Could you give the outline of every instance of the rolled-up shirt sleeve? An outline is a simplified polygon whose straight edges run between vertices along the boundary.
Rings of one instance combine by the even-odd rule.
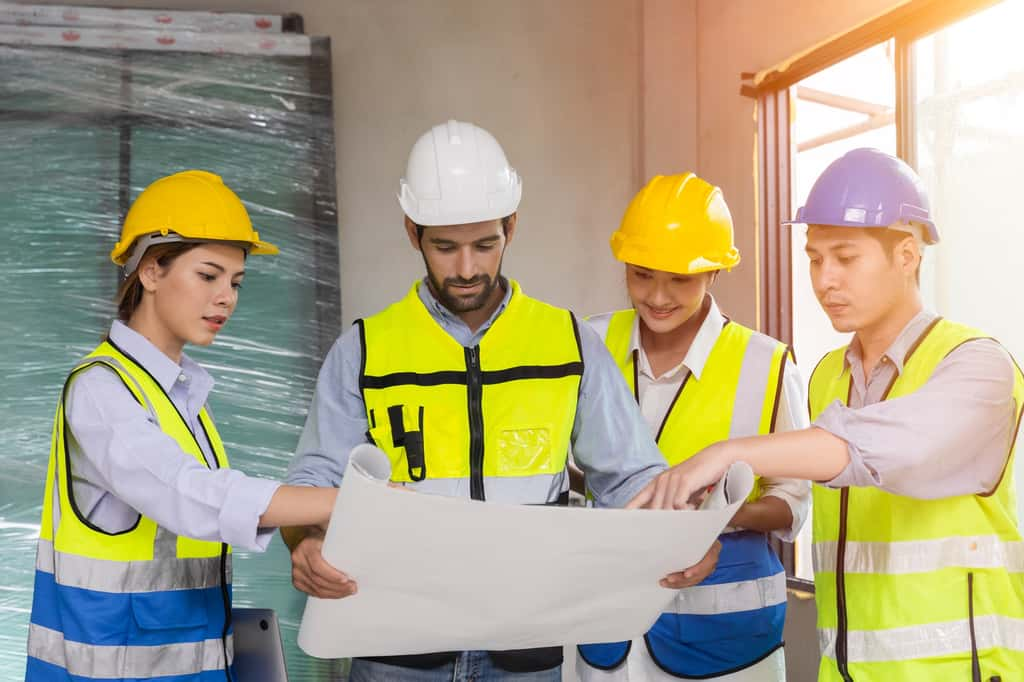
[[[783,500],[791,510],[792,522],[789,527],[773,530],[770,534],[785,542],[791,542],[795,540],[806,520],[809,510],[811,487],[810,482],[798,479],[765,477],[761,479],[763,497],[770,496]],[[774,432],[778,433],[806,428],[809,422],[805,407],[803,384],[798,370],[792,362],[787,362],[783,376],[783,388],[780,396]]]
[[[367,420],[365,403],[359,387],[362,347],[358,326],[353,325],[337,339],[328,354],[320,370],[307,418],[286,478],[288,484],[322,487],[339,486],[343,477],[351,450],[360,443],[366,443]]]
[[[1002,477],[1017,426],[1017,412],[1013,396],[1015,373],[1013,361],[1003,347],[991,339],[979,339],[964,344],[943,359],[925,384],[914,393],[858,408],[847,407],[836,401],[822,412],[814,424],[847,442],[851,462],[837,477],[825,484],[830,487],[873,486],[895,494],[924,499],[992,492]]]
[[[621,507],[628,503],[651,479],[668,468],[619,369],[596,332],[584,323],[579,327],[584,367],[573,434],[572,448],[575,461],[584,470],[588,486],[594,494],[596,506]]]
[[[113,371],[97,365],[85,371],[74,380],[68,392],[65,410],[68,428],[75,445],[71,449],[71,467],[74,480],[108,492],[123,503],[176,534],[204,541],[226,542],[248,550],[265,550],[273,535],[272,530],[258,528],[259,519],[266,510],[280,483],[247,476],[233,468],[210,469],[182,449],[173,438],[161,430],[147,410],[139,404]]]

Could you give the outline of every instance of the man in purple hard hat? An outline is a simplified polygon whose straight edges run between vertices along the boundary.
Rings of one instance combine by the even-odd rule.
[[[1024,377],[1005,349],[984,333],[941,318],[923,306],[918,283],[923,247],[940,241],[921,180],[905,162],[874,149],[856,149],[835,160],[820,176],[791,224],[806,224],[810,275],[816,296],[837,331],[854,333],[851,343],[824,356],[813,371],[809,391],[811,429],[718,443],[659,476],[632,504],[674,499],[682,507],[694,492],[716,481],[733,461],[744,460],[762,477],[803,477],[814,481],[813,552],[821,661],[818,680],[855,682],[958,680],[993,682],[1019,679],[1024,668],[1024,547],[1017,521],[1013,452],[1024,396]]]

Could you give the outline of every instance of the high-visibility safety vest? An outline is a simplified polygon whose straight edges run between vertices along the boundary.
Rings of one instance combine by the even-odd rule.
[[[506,307],[483,336],[478,346],[465,348],[437,323],[419,297],[417,281],[405,297],[372,317],[359,321],[364,358],[359,382],[368,416],[368,439],[387,453],[392,465],[392,479],[429,493],[516,504],[551,504],[567,502],[567,460],[584,364],[576,320],[568,310],[556,308],[524,295],[517,282],[509,280],[512,291]],[[492,652],[492,657],[499,666],[514,671],[544,670],[561,663],[561,647],[520,652]],[[430,668],[454,660],[456,654],[450,653],[370,659],[410,667]]]
[[[919,500],[868,487],[832,489],[814,485],[813,549],[819,638],[822,652],[819,680],[868,682],[960,680],[978,682],[1024,679],[1024,546],[1017,523],[1012,444],[1001,480],[991,493]],[[985,336],[974,329],[940,319],[924,332],[904,361],[904,368],[882,399],[900,398],[921,388],[946,356],[965,342]],[[813,419],[834,401],[849,402],[851,379],[844,348],[827,353],[813,373],[808,394]],[[1017,423],[1024,400],[1024,376],[1015,368],[1014,397]]]
[[[44,497],[29,634],[26,681],[58,681],[167,679],[176,682],[231,682],[233,653],[230,620],[230,549],[227,544],[201,541],[174,534],[142,514],[131,528],[113,533],[101,530],[84,517],[75,502],[71,478],[64,403],[69,386],[82,371],[98,365],[112,369],[156,423],[190,455],[207,465],[197,440],[163,389],[142,366],[108,340],[101,344],[70,373],[57,406]],[[229,466],[221,440],[204,407],[199,416],[219,468]]]
[[[663,669],[676,676],[705,678],[734,673],[754,665],[781,648],[786,606],[785,572],[763,532],[741,531],[721,535],[722,550],[715,571],[700,585],[680,590],[671,606],[644,637],[651,657]],[[788,353],[786,345],[728,320],[719,334],[699,379],[687,374],[655,438],[669,465],[680,463],[713,443],[732,438],[770,433],[774,428]],[[611,315],[605,341],[639,402],[637,356],[630,348],[636,312],[628,309]],[[629,653],[630,642],[580,645],[580,656],[593,667],[610,670],[622,665]],[[751,498],[760,496],[759,478]]]

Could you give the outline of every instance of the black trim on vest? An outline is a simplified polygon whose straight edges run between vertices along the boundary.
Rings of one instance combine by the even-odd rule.
[[[72,471],[68,441],[68,425],[66,413],[66,403],[67,393],[73,378],[79,373],[98,365],[110,368],[113,373],[125,386],[126,390],[135,398],[131,388],[114,368],[103,360],[94,360],[88,364],[75,368],[69,375],[65,382],[61,396],[61,413],[63,436],[63,456],[65,463],[65,469],[71,478]],[[138,527],[142,517],[141,513],[137,513],[136,521],[125,530],[114,532],[107,531],[93,524],[82,514],[74,496],[74,487],[72,479],[66,482],[69,505],[79,522],[95,532],[108,536],[114,537],[134,531]],[[58,492],[57,504],[60,505]],[[55,470],[55,477],[60,474]]]
[[[365,383],[367,356],[365,328],[364,320],[360,318],[355,320],[352,324],[357,325],[360,342],[360,361],[359,384],[360,391],[363,393],[366,387]],[[365,394],[364,397],[364,406],[365,404]]]
[[[848,670],[848,618],[845,589],[845,553],[847,538],[847,523],[849,511],[849,487],[842,487],[840,493],[840,523],[836,562],[837,627],[837,639],[835,643],[835,652],[838,671],[844,682],[853,682]]]
[[[686,375],[682,381],[679,388],[666,411],[654,441],[660,445],[660,438],[667,423],[677,403],[689,381],[692,375],[692,371],[687,371]]]
[[[979,655],[976,636],[974,617],[974,575],[972,571],[967,574],[968,580],[968,597],[969,619],[969,633],[971,653],[972,671],[972,682],[982,682]]]
[[[496,666],[507,672],[518,673],[528,673],[539,672],[551,669],[562,664],[563,660],[563,650],[562,646],[498,651],[488,651],[488,654]]]
[[[579,402],[579,398],[582,393],[582,377],[585,370],[585,363],[583,355],[583,348],[578,321],[574,313],[570,309],[569,313],[577,346],[578,353],[580,360],[580,369],[579,373],[581,378],[577,393],[577,402]]]
[[[559,365],[534,365],[520,366],[502,370],[483,371],[482,376],[482,382],[489,385],[529,379],[555,379],[573,376],[582,376],[584,367],[583,362],[572,362]]]
[[[774,433],[776,428],[778,412],[780,406],[787,362],[791,355],[792,351],[791,347],[787,346],[780,363],[779,374],[774,399],[769,429],[769,433]]]
[[[361,374],[361,387],[365,389],[382,389],[405,385],[426,386],[451,385],[467,385],[469,381],[468,372],[453,370],[446,370],[426,373],[406,372],[397,372],[377,376]],[[524,365],[501,370],[488,370],[479,372],[479,380],[481,384],[491,385],[529,379],[555,379],[573,376],[582,376],[585,364],[580,361],[553,365]]]
[[[220,567],[221,589],[222,602],[225,614],[224,625],[221,636],[225,665],[224,669],[226,682],[233,682],[230,670],[229,660],[231,660],[228,649],[228,638],[232,625],[231,595],[228,589],[227,571],[228,547],[227,543],[221,543]]]
[[[467,385],[467,372],[457,371],[440,371],[427,373],[405,372],[397,372],[379,376],[365,375],[365,368],[361,373],[361,387],[365,389],[382,389],[406,385],[427,386],[450,385]]]
[[[639,394],[638,357],[639,357],[639,353],[638,349],[634,349],[631,354],[632,356],[633,391],[635,401],[639,405],[640,401]]]
[[[844,682],[853,682],[848,672],[847,647],[848,627],[845,588],[845,554],[847,534],[847,522],[849,502],[849,487],[843,487],[840,491],[840,508],[839,529],[835,573],[837,608],[837,637],[834,650],[836,656],[837,668]],[[852,394],[853,382],[851,377],[848,383],[848,391],[846,401],[848,406]]]
[[[733,674],[754,666],[766,659],[779,649],[785,647],[785,642],[781,642],[771,648],[766,652],[751,662],[726,670],[711,674],[701,675],[687,675],[674,672],[663,664],[656,656],[646,633],[644,639],[651,660],[666,674],[679,679],[711,679]]]
[[[627,646],[624,654],[616,661],[607,665],[603,665],[592,662],[586,656],[583,649],[580,645],[575,646],[579,655],[587,665],[598,670],[609,671],[615,670],[625,663],[631,651],[633,640],[626,641]]]

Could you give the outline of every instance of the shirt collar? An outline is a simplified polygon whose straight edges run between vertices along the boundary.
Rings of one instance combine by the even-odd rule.
[[[707,313],[682,362],[659,377],[654,377],[647,357],[641,345],[639,325],[641,316],[636,315],[634,321],[631,342],[631,350],[636,352],[639,359],[638,370],[652,379],[675,376],[686,367],[698,382],[710,354],[726,322],[716,302],[711,294],[707,294],[710,304]]]
[[[445,307],[433,294],[426,277],[417,288],[417,291],[421,301],[433,317],[455,324],[466,324],[457,315]],[[503,276],[499,276],[500,285],[504,288],[504,295],[499,305],[485,323],[476,331],[477,336],[488,329],[507,306],[512,294],[512,287],[509,281]]]
[[[172,360],[142,335],[119,320],[114,320],[109,335],[111,341],[120,349],[132,358],[153,377],[165,392],[169,394],[180,376],[185,375],[194,386],[198,382],[209,390],[213,383],[212,377],[201,366],[182,352],[180,365]]]
[[[938,316],[935,312],[923,308],[904,327],[883,355],[895,368],[898,374],[902,374],[908,354],[913,350],[921,337]],[[849,345],[844,356],[844,371],[850,369],[855,364],[859,367],[862,363],[862,358],[860,345],[855,336]]]

